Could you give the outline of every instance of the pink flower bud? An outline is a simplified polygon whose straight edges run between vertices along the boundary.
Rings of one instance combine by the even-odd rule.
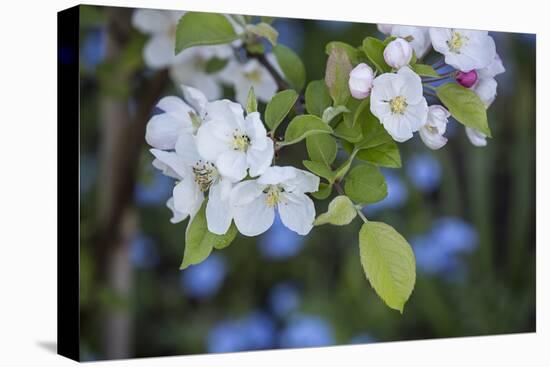
[[[362,99],[366,98],[369,94],[372,87],[374,77],[374,73],[371,67],[364,63],[360,63],[351,71],[349,75],[349,79],[348,83],[350,90],[352,96],[357,99]]]
[[[398,69],[408,64],[411,59],[413,54],[413,50],[410,44],[405,40],[401,38],[397,38],[389,43],[384,50],[383,54],[385,62],[394,69]]]
[[[478,78],[477,72],[474,70],[473,70],[466,72],[458,71],[457,75],[456,76],[456,81],[461,85],[467,88],[469,88],[473,86],[476,82]]]

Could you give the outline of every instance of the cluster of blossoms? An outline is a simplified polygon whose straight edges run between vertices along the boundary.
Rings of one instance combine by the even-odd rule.
[[[153,70],[168,68],[172,79],[178,85],[187,85],[201,90],[210,101],[222,98],[222,83],[234,88],[237,101],[241,104],[245,104],[248,91],[253,87],[259,100],[266,103],[277,91],[277,84],[267,70],[256,60],[250,60],[242,61],[234,50],[242,44],[242,40],[236,40],[231,44],[209,45],[193,47],[174,55],[174,47],[176,39],[176,31],[178,22],[185,12],[181,11],[168,11],[148,9],[137,9],[133,15],[132,22],[135,28],[141,32],[150,36],[143,50],[144,63]],[[236,33],[241,34],[245,29],[230,16],[226,16],[234,28]],[[277,68],[276,61],[272,55],[267,55],[267,59]]]
[[[207,193],[206,215],[208,230],[215,234],[226,234],[233,220],[240,233],[249,236],[256,236],[266,231],[273,223],[277,209],[284,226],[304,236],[312,229],[315,216],[314,204],[306,194],[318,190],[319,178],[308,172],[288,166],[284,167],[272,165],[274,154],[274,142],[268,135],[257,111],[245,115],[241,105],[227,100],[209,102],[203,92],[188,86],[182,86],[185,101],[175,96],[164,97],[156,106],[163,112],[152,117],[147,126],[146,139],[155,158],[153,165],[165,174],[177,180],[172,196],[166,204],[173,212],[172,222],[177,223],[198,213]]]
[[[436,104],[428,106],[424,93],[424,88],[430,88],[429,83],[443,80],[446,78],[427,78],[424,86],[422,78],[409,67],[413,54],[418,58],[423,57],[431,47],[437,52],[443,55],[444,61],[440,66],[452,66],[455,70],[445,76],[454,77],[459,84],[474,91],[488,109],[496,97],[497,87],[495,76],[504,72],[504,67],[496,51],[494,39],[485,31],[420,27],[382,24],[377,26],[381,32],[395,38],[386,45],[383,54],[384,60],[394,71],[376,76],[372,68],[363,62],[358,65],[350,72],[349,85],[352,96],[358,99],[363,99],[371,95],[371,111],[380,121],[396,142],[403,142],[413,137],[413,133],[419,131],[421,139],[430,149],[438,149],[446,145],[447,139],[444,135],[450,114],[445,107]],[[466,126],[467,136],[474,145],[483,146],[487,145],[485,133]]]

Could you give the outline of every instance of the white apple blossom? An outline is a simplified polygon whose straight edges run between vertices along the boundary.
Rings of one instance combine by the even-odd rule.
[[[399,69],[404,66],[409,64],[413,54],[413,50],[411,46],[407,41],[402,38],[396,38],[387,45],[384,50],[383,55],[385,62],[390,66],[395,69]]]
[[[485,68],[494,60],[496,52],[496,47],[493,38],[485,31],[459,29],[437,28],[430,28],[429,32],[432,44],[434,49],[445,56],[445,62],[450,65],[459,70],[465,72],[475,69]]]
[[[153,116],[149,121],[146,128],[146,142],[153,147],[162,150],[170,150],[174,149],[178,138],[181,134],[191,134],[195,133],[205,115],[208,101],[202,92],[197,89],[186,86],[181,86],[185,100],[189,102],[188,104],[178,97],[174,96],[168,96],[161,99],[156,106],[156,107],[164,112]]]
[[[233,186],[231,182],[220,174],[213,163],[205,160],[199,155],[196,145],[196,138],[190,134],[181,134],[178,138],[174,151],[165,151],[157,149],[150,150],[155,157],[153,165],[167,175],[174,178],[178,181],[173,190],[173,197],[167,202],[167,206],[172,210],[173,214],[172,222],[178,222],[189,216],[193,217],[199,209],[204,199],[204,193],[209,190],[209,198],[206,208],[206,215],[208,230],[216,234],[223,234],[227,232],[232,220],[230,201],[230,194]]]
[[[258,112],[251,113],[244,117],[244,113],[241,105],[225,100],[208,103],[206,110],[206,119],[197,132],[197,142],[200,155],[205,159],[214,162],[220,174],[235,182],[242,180],[248,174],[253,177],[257,176],[263,173],[271,163],[274,153],[274,143],[268,136]]]
[[[360,63],[350,72],[349,77],[348,85],[352,96],[357,99],[364,99],[369,95],[371,90],[374,77],[374,73],[371,67],[364,63]]]
[[[480,69],[476,70],[478,77],[477,82],[473,85],[472,90],[477,94],[487,107],[489,107],[495,99],[497,94],[497,86],[498,84],[495,78],[496,76],[505,72],[505,69],[501,60],[498,54],[496,54],[493,60],[487,67]]]
[[[393,25],[391,24],[377,24],[377,27],[378,31],[385,35],[390,35]]]
[[[419,133],[422,140],[430,149],[437,150],[444,146],[447,142],[447,138],[443,136],[446,130],[446,126],[450,115],[449,111],[440,105],[432,105],[428,107],[428,116],[426,124],[420,129]]]
[[[275,215],[275,210],[278,210],[282,223],[291,230],[301,235],[307,235],[312,228],[315,217],[315,208],[313,202],[305,193],[318,191],[319,178],[311,173],[289,166],[283,167],[271,166],[257,179],[244,181],[235,185],[231,195],[231,204],[235,223],[240,233],[249,236],[256,236],[266,231],[273,223]]]
[[[473,145],[479,147],[483,147],[487,145],[487,139],[486,141],[487,136],[481,132],[475,129],[466,126],[465,130],[468,138]]]
[[[412,138],[414,132],[419,130],[427,122],[428,109],[427,102],[423,95],[423,90],[420,77],[408,67],[403,67],[396,73],[385,73],[379,76],[374,80],[371,95],[371,101],[370,108],[372,113],[377,117],[394,140],[402,142]]]
[[[390,35],[402,38],[409,42],[409,43],[414,50],[418,58],[422,58],[427,52],[431,46],[431,41],[429,33],[429,28],[425,27],[410,26],[402,25],[394,25],[391,29],[389,33]]]
[[[248,94],[250,87],[254,87],[254,92],[259,101],[268,102],[278,90],[276,82],[266,68],[256,59],[251,59],[246,62],[242,63],[236,60],[232,60],[220,73],[220,79],[227,84],[233,86],[235,91],[235,99],[242,105],[246,105]],[[277,69],[278,65],[271,63]],[[268,54],[268,60],[272,59]]]

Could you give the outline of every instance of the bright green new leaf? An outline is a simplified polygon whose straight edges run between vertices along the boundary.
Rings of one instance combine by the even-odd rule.
[[[393,168],[400,168],[402,165],[400,153],[397,144],[393,141],[388,141],[388,142],[366,149],[360,150],[357,154],[357,158],[364,161],[370,162],[378,166]]]
[[[345,50],[338,47],[332,48],[329,56],[327,62],[325,74],[325,81],[331,96],[334,102],[334,105],[345,105],[350,96],[350,92],[348,84],[349,75],[353,67]]]
[[[314,222],[314,225],[332,224],[341,226],[349,224],[357,215],[357,211],[352,201],[345,195],[335,197],[330,203],[327,212],[319,215]]]
[[[332,102],[329,92],[324,80],[317,80],[309,83],[306,89],[305,94],[305,103],[307,112],[316,116],[321,117],[326,108],[330,106]]]
[[[491,132],[488,123],[485,106],[475,92],[456,83],[447,83],[437,88],[436,93],[440,100],[444,104],[455,119],[466,126],[480,131],[491,138]]]
[[[321,162],[312,161],[306,160],[305,159],[302,163],[307,169],[316,175],[320,177],[327,179],[331,184],[334,180],[334,172],[332,172],[330,168],[325,164]]]
[[[332,186],[333,185],[322,182],[319,185],[319,190],[311,194],[313,197],[319,200],[323,200],[329,197],[332,192]]]
[[[175,53],[177,54],[189,47],[201,45],[210,45],[228,43],[238,38],[232,25],[224,15],[212,13],[186,12],[180,19],[177,26],[176,32]]]
[[[331,135],[325,134],[318,134],[306,138],[306,145],[309,156],[311,160],[324,163],[325,165],[330,166],[334,161],[336,157],[337,151],[337,144],[335,140]]]
[[[365,163],[355,167],[350,171],[345,180],[344,190],[347,196],[349,196],[355,203],[374,203],[384,199],[387,195],[387,185],[384,177],[380,171],[379,168],[371,164]]]
[[[191,265],[197,264],[205,260],[209,255],[213,248],[220,249],[228,246],[233,241],[238,231],[233,223],[225,235],[217,235],[208,231],[205,212],[207,200],[204,200],[203,204],[198,212],[188,225],[185,243],[184,257],[180,269],[184,269]]]
[[[440,76],[437,72],[432,66],[424,64],[414,64],[412,68],[414,72],[421,76],[430,77],[436,77],[436,78]]]
[[[313,115],[300,115],[293,118],[286,130],[284,140],[280,145],[282,146],[294,144],[304,139],[309,136],[319,134],[330,134],[333,132],[332,128],[318,117]]]
[[[330,55],[333,49],[338,48],[343,49],[347,54],[350,60],[353,65],[357,65],[361,60],[361,55],[360,51],[356,48],[346,43],[338,41],[332,41],[327,44],[325,48],[326,55]]]
[[[298,95],[293,89],[289,89],[279,92],[272,97],[271,101],[267,104],[265,112],[265,121],[270,130],[275,131],[280,124],[288,114],[298,99]]]
[[[383,52],[385,48],[384,43],[380,40],[376,38],[372,37],[366,37],[363,41],[363,49],[368,59],[375,67],[379,73],[389,72],[391,71],[391,67],[387,65],[384,59]]]
[[[257,112],[257,100],[254,92],[254,88],[251,86],[248,93],[247,99],[246,110],[247,114],[249,114],[253,112]]]
[[[367,278],[377,293],[390,308],[403,312],[404,305],[409,298],[415,285],[416,275],[414,254],[408,242],[393,228],[385,223],[377,222],[366,222],[362,227],[359,233],[359,243],[361,263]]]
[[[251,33],[266,39],[274,46],[277,44],[278,35],[279,35],[277,30],[267,23],[262,22],[257,24],[249,24],[246,26],[246,30]]]
[[[306,78],[305,68],[299,56],[292,50],[284,45],[279,44],[273,48],[273,52],[280,67],[286,79],[295,90],[301,91],[304,86]]]

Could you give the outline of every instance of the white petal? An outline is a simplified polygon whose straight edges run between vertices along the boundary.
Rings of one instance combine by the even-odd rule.
[[[272,166],[267,168],[265,172],[260,176],[258,180],[258,184],[263,185],[276,185],[290,180],[295,178],[299,170],[291,166]]]
[[[452,36],[452,30],[447,28],[430,28],[429,33],[432,45],[435,50],[440,53],[445,54],[449,53],[449,49],[447,41],[451,40]]]
[[[396,36],[403,38],[413,38],[409,41],[415,52],[418,58],[420,58],[424,56],[431,45],[430,38],[428,31],[428,28],[424,27],[409,26],[399,25],[394,25],[391,30],[391,35]]]
[[[230,203],[230,195],[232,187],[231,183],[226,180],[222,180],[214,185],[213,184],[209,191],[209,198],[206,207],[206,215],[208,230],[213,233],[221,235],[225,234],[228,230],[231,224],[232,219],[232,215]]]
[[[304,194],[298,194],[290,193],[284,195],[283,201],[279,203],[278,208],[282,223],[288,228],[301,235],[306,235],[311,231],[315,217],[315,208],[312,200]]]
[[[251,141],[251,145],[257,149],[261,150],[265,149],[266,145],[272,140],[267,137],[267,132],[260,118],[260,114],[257,112],[252,112],[246,116],[244,123],[244,129],[245,134],[249,137]]]
[[[179,180],[181,179],[181,175],[174,171],[171,167],[164,163],[160,160],[155,158],[152,162],[153,167],[154,167],[159,170],[165,175],[172,178]]]
[[[283,183],[286,192],[299,193],[314,192],[318,191],[319,183],[320,182],[319,177],[309,172],[292,167],[295,171],[295,175],[292,179],[287,180]]]
[[[253,200],[249,204],[240,206],[233,206],[234,219],[236,226],[240,233],[247,236],[256,236],[264,232],[272,226],[275,214],[274,208],[267,205],[264,196],[260,196],[257,200]]]
[[[191,125],[191,122],[189,118],[189,112],[193,112],[192,108],[185,103],[181,98],[174,96],[165,96],[157,103],[156,107],[173,116],[173,117],[183,121],[183,120],[188,121],[189,125]]]
[[[447,142],[447,138],[437,133],[434,133],[429,130],[425,127],[424,127],[420,129],[419,134],[422,140],[429,149],[436,150],[442,148]]]
[[[381,121],[383,125],[386,130],[392,137],[395,141],[399,142],[403,142],[408,140],[413,137],[413,132],[410,126],[408,119],[403,115],[395,114],[390,114]]]
[[[246,177],[247,173],[247,158],[245,153],[241,151],[233,150],[226,150],[223,154],[219,155],[215,162],[216,167],[218,171],[223,177],[227,178],[233,182],[237,182],[241,180]]]
[[[257,180],[248,180],[239,183],[234,186],[230,194],[231,198],[230,199],[231,204],[233,207],[247,205],[259,199],[263,194],[263,185],[258,184]]]
[[[244,129],[244,112],[241,105],[235,103],[228,100],[221,100],[209,103],[206,107],[206,115],[205,119],[209,121],[214,121],[223,122],[228,125],[231,130],[236,129]]]
[[[167,166],[181,178],[188,176],[190,176],[190,168],[181,157],[177,154],[173,152],[167,152],[162,150],[154,149],[150,149],[150,152],[154,155],[157,160]],[[157,163],[158,168],[159,167]]]
[[[171,38],[163,34],[155,35],[146,43],[143,51],[144,53],[144,60],[147,66],[154,69],[160,69],[168,66],[172,64],[175,58],[174,49],[174,40]]]
[[[178,212],[183,213],[191,214],[196,212],[200,207],[204,198],[204,196],[197,184],[195,182],[193,177],[188,176],[184,178],[175,186],[173,191],[174,203],[174,207]]]
[[[423,97],[423,91],[421,79],[417,74],[408,67],[402,67],[397,73],[403,83],[400,89],[399,95],[405,96],[408,104],[415,104],[419,102]]]
[[[495,99],[497,94],[497,81],[493,78],[480,78],[476,84],[473,88],[474,92],[478,95],[487,108],[489,107]]]
[[[486,135],[477,130],[467,127],[465,129],[468,137],[471,143],[475,146],[479,147],[483,147],[487,145]]]
[[[172,114],[162,113],[152,117],[147,125],[145,139],[148,144],[155,148],[167,150],[174,149],[177,139],[181,133],[192,133],[192,126],[184,119],[175,118]]]
[[[203,92],[198,89],[185,85],[181,85],[181,89],[182,89],[185,100],[191,105],[201,117],[205,111],[208,101],[206,97]]]
[[[270,139],[266,137],[267,142],[265,145],[263,150],[256,149],[256,147],[253,147],[247,151],[247,164],[249,168],[249,173],[251,177],[255,177],[264,173],[271,164],[273,159],[274,153],[274,147],[273,143]]]
[[[200,154],[204,159],[213,162],[215,162],[220,155],[232,149],[231,144],[232,135],[233,131],[230,126],[222,121],[209,121],[202,124],[197,132],[196,139],[197,147]]]
[[[163,33],[167,33],[172,25],[172,23],[169,18],[167,11],[148,9],[136,9],[132,15],[132,25],[140,31],[144,33],[155,34]]]
[[[171,223],[178,223],[186,219],[189,214],[190,213],[183,213],[176,210],[174,206],[174,200],[172,196],[167,202],[166,204],[168,208],[172,211],[172,217],[170,220]]]
[[[196,139],[193,135],[189,134],[180,134],[175,146],[175,150],[177,154],[184,163],[188,166],[192,166],[201,159],[196,144]]]
[[[426,99],[424,97],[416,104],[412,104],[408,105],[405,111],[404,117],[408,123],[408,125],[412,132],[418,131],[421,127],[425,125],[427,120],[428,114],[428,108]]]

